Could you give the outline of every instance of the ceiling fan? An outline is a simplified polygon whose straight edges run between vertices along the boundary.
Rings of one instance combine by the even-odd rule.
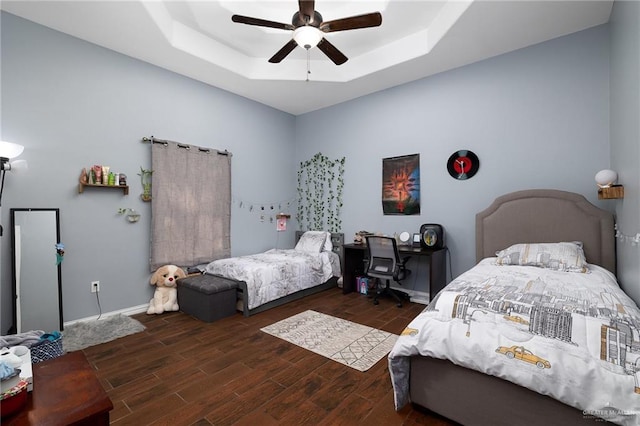
[[[380,26],[382,21],[381,13],[377,12],[353,16],[324,22],[321,14],[315,10],[314,0],[299,0],[299,11],[294,13],[291,24],[282,23],[239,15],[232,15],[232,21],[238,23],[293,31],[293,38],[278,51],[274,56],[269,59],[269,63],[279,63],[299,45],[308,50],[316,46],[338,66],[344,63],[349,59],[324,37],[325,33]]]

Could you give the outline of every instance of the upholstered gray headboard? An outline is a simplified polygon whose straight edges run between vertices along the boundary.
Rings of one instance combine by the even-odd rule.
[[[557,190],[534,189],[515,192],[498,197],[489,207],[476,215],[476,260],[494,256],[496,252],[513,244],[572,241],[582,241],[587,262],[601,266],[615,274],[616,268],[614,220],[613,214],[595,206],[580,194]]]

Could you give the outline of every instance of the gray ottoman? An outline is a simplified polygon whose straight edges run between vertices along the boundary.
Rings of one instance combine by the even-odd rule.
[[[212,322],[219,319],[230,316],[235,314],[236,310],[237,293],[238,283],[236,281],[215,275],[203,274],[189,276],[178,280],[177,285],[179,306],[181,311],[206,322]]]

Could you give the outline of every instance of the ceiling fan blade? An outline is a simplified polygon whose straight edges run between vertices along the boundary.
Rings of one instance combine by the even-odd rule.
[[[268,62],[273,63],[278,63],[282,61],[285,57],[295,49],[297,45],[296,41],[292,39],[279,50],[274,56],[270,58]]]
[[[320,30],[324,32],[333,32],[380,26],[382,22],[382,16],[378,11],[373,13],[360,15],[324,22],[320,26]]]
[[[304,22],[309,23],[314,19],[315,5],[315,0],[299,0],[299,10],[300,16]]]
[[[278,29],[289,30],[294,30],[295,28],[292,24],[288,24],[282,23],[250,17],[239,15],[232,15],[232,21],[237,23],[241,23],[249,25],[274,28]]]
[[[330,59],[337,65],[340,65],[346,62],[349,59],[332,44],[324,38],[318,43],[317,47]]]

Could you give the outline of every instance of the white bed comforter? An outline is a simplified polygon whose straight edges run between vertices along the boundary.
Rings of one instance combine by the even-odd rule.
[[[396,410],[402,408],[409,400],[409,356],[420,355],[449,360],[456,364],[505,379],[556,399],[581,410],[588,416],[596,416],[621,425],[640,425],[640,309],[619,287],[614,276],[599,266],[589,265],[591,273],[560,272],[529,266],[496,266],[494,258],[487,258],[454,280],[408,325],[389,354],[389,368],[395,393]]]
[[[257,254],[217,260],[210,263],[205,267],[205,272],[218,275],[237,280],[246,282],[248,291],[248,309],[252,309],[266,303],[296,292],[322,284],[334,276],[339,277],[341,273],[339,257],[332,252],[311,253],[293,250],[283,250],[274,249]]]

